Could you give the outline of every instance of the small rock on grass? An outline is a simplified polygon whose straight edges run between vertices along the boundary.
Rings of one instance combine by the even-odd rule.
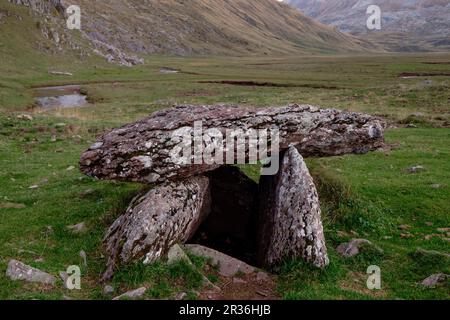
[[[187,294],[188,293],[183,292],[179,292],[181,293],[176,294],[174,298],[176,300],[184,300],[186,298]]]
[[[22,115],[18,115],[17,118],[17,119],[22,120],[32,121],[33,119],[33,117],[31,115],[27,114],[20,114]]]
[[[67,228],[72,231],[72,232],[77,234],[86,232],[87,230],[87,228],[85,222],[80,222],[80,223],[73,225],[68,226]]]
[[[406,169],[407,172],[412,174],[417,173],[418,173],[425,170],[425,168],[423,166],[419,165],[415,166],[413,166]]]
[[[69,276],[66,271],[60,271],[59,274],[60,277],[63,282],[63,287],[67,289],[67,280]]]
[[[112,299],[115,300],[125,300],[130,299],[128,300],[133,300],[137,299],[142,298],[146,291],[147,290],[146,287],[142,287],[140,288],[126,292],[125,293],[114,298]]]
[[[19,203],[15,203],[8,202],[4,203],[0,203],[0,209],[22,209],[26,208],[26,205]]]
[[[421,285],[427,287],[435,287],[440,284],[443,283],[449,279],[450,279],[450,275],[449,275],[442,273],[437,273],[439,274],[434,274],[428,277],[421,282]]]
[[[13,259],[9,261],[7,269],[6,274],[10,279],[15,280],[21,280],[29,282],[35,282],[54,286],[57,278],[49,274],[40,270],[27,265],[19,261]]]
[[[82,260],[84,268],[85,267],[87,267],[88,266],[87,261],[87,255],[85,251],[83,250],[82,249],[79,253],[80,256]]]
[[[340,244],[337,248],[337,251],[342,257],[347,258],[352,257],[360,253],[360,252],[363,248],[364,247],[370,247],[381,253],[384,251],[382,249],[372,244],[373,243],[368,240],[364,239],[352,239],[351,241],[344,243]]]
[[[115,288],[110,285],[105,285],[103,288],[103,294],[106,295],[111,295],[113,294],[115,290],[113,289]]]

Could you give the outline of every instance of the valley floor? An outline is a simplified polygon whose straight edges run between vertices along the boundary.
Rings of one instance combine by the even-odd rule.
[[[104,131],[144,117],[154,111],[180,103],[200,104],[227,103],[262,106],[287,104],[293,102],[364,112],[386,118],[391,124],[385,135],[390,148],[367,154],[307,160],[319,188],[331,263],[325,270],[314,270],[298,261],[286,261],[274,285],[274,296],[286,299],[449,299],[449,283],[433,288],[423,288],[419,282],[436,272],[450,273],[448,257],[434,253],[417,252],[418,248],[446,253],[450,251],[450,53],[437,54],[360,56],[206,58],[146,57],[146,64],[130,68],[118,67],[93,58],[84,61],[55,59],[42,60],[37,63],[4,60],[0,65],[0,299],[109,299],[97,282],[106,264],[101,242],[105,230],[124,209],[129,201],[143,186],[134,184],[97,181],[82,175],[77,168],[80,154]],[[143,286],[149,287],[146,298],[171,298],[181,292],[187,292],[187,298],[205,297],[199,287],[201,279],[192,268],[183,264],[172,266],[160,263],[146,267],[139,263],[122,268],[111,282],[117,294]],[[87,253],[87,266],[82,267],[82,289],[75,291],[10,281],[4,273],[9,259],[16,259],[55,275],[70,265],[82,265],[81,250]],[[88,97],[88,107],[46,110],[35,106],[32,88],[77,83]],[[352,238],[366,238],[381,248],[384,253],[368,252],[349,259],[340,258],[335,247]],[[366,288],[367,268],[370,264],[381,267],[382,289],[373,291]],[[201,259],[191,258],[219,286],[225,285],[214,269]],[[85,221],[88,232],[74,235],[67,227]],[[257,180],[256,168],[244,168],[249,175]],[[74,76],[48,74],[50,70],[69,72]],[[422,166],[418,173],[408,173],[408,167]],[[178,71],[167,73],[167,67]]]

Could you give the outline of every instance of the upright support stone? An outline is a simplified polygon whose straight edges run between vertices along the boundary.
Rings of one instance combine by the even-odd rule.
[[[102,280],[108,280],[113,274],[116,263],[124,264],[136,260],[144,258],[144,263],[151,263],[164,256],[175,243],[183,243],[193,236],[198,227],[210,211],[210,198],[209,179],[205,177],[194,177],[184,181],[164,184],[134,198],[126,212],[117,219],[109,229],[105,238],[106,250],[109,255],[106,271]]]
[[[329,264],[321,219],[321,211],[317,191],[304,160],[296,148],[291,146],[283,155],[278,174],[274,176],[262,176],[260,182],[260,195],[259,230],[258,239],[259,243],[258,254],[259,264],[266,267],[275,267],[284,257],[300,257],[318,267],[323,267]]]

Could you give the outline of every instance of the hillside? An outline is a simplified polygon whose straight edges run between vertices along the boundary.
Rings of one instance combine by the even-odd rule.
[[[373,49],[373,45],[314,21],[288,5],[272,0],[258,0],[254,1],[240,0],[229,1],[215,0],[124,0],[110,0],[106,1],[78,0],[69,1],[61,0],[44,1],[40,0],[9,0],[13,3],[28,6],[39,13],[34,19],[40,19],[39,27],[46,38],[53,39],[58,46],[65,42],[74,47],[84,46],[78,40],[83,39],[88,41],[92,49],[110,60],[118,60],[126,64],[133,64],[137,61],[133,54],[212,55],[272,55],[306,53],[352,52]],[[82,15],[82,32],[68,31],[64,26],[63,9],[72,3],[80,6]]]
[[[328,25],[336,26],[342,31],[351,33],[364,39],[378,43],[391,50],[398,51],[417,51],[432,50],[445,51],[450,49],[450,0],[380,0],[373,3],[380,6],[382,13],[382,29],[378,31],[369,31],[366,27],[366,21],[368,17],[366,13],[367,8],[372,2],[361,0],[287,0],[285,1],[295,6],[308,15]]]

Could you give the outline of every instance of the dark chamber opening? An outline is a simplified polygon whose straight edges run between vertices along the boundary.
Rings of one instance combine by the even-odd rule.
[[[189,242],[203,245],[209,247],[253,265],[257,265],[257,228],[258,184],[245,175],[239,168],[231,166],[221,166],[223,167],[209,173],[211,189],[211,211],[209,215],[201,225]]]

